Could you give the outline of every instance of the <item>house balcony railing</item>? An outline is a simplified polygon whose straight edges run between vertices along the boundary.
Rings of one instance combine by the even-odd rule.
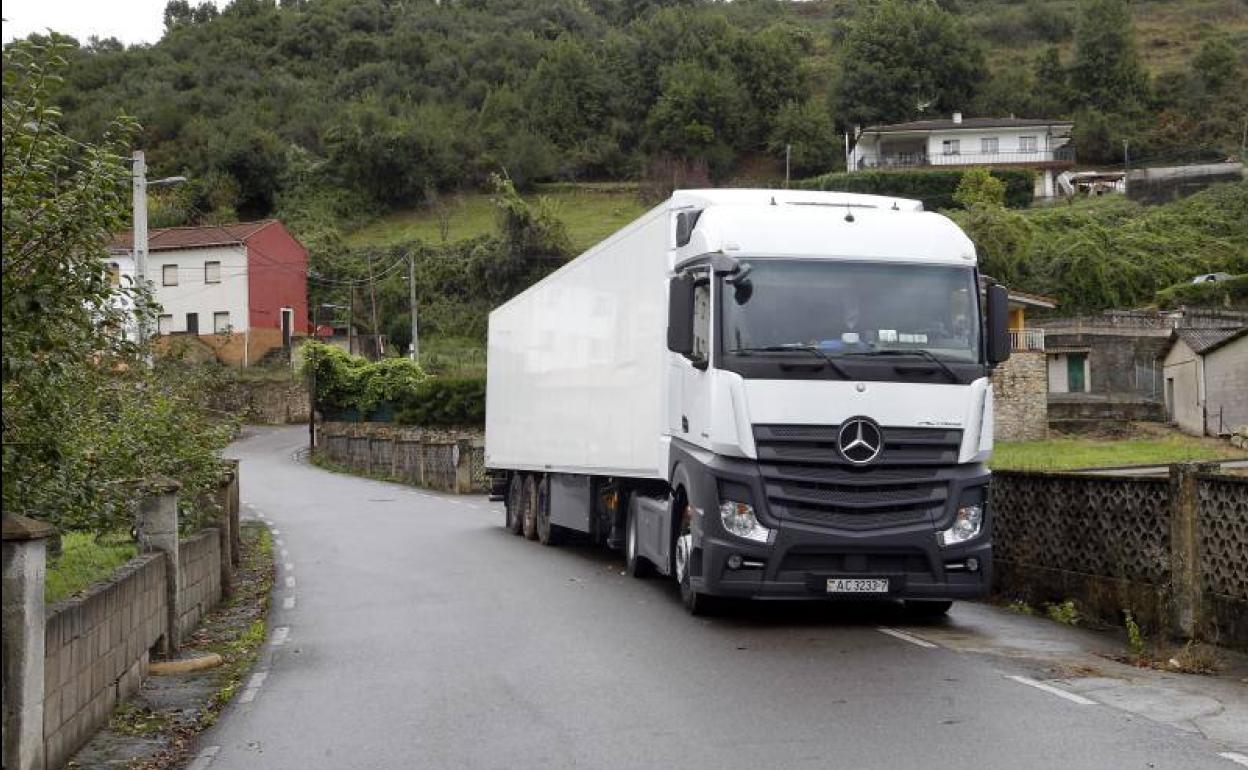
[[[950,166],[954,167],[980,165],[1073,165],[1076,160],[1074,147],[1061,148],[1021,152],[968,152],[932,155],[925,152],[876,153],[865,153],[858,155],[854,163],[855,170],[876,169],[894,169]]]
[[[1015,351],[1045,351],[1045,330],[1040,328],[1033,329],[1009,330],[1011,349]]]

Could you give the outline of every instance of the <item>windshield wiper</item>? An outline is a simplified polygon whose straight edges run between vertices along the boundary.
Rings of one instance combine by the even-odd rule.
[[[814,355],[824,362],[843,379],[851,379],[847,372],[831,357],[815,346],[795,344],[786,344],[758,347],[750,347],[731,349],[726,352],[741,355],[748,355],[755,353],[788,352],[798,351]]]
[[[859,351],[847,353],[844,355],[889,357],[916,356],[922,358],[936,365],[954,382],[960,382],[958,375],[940,358],[934,355],[928,350],[922,348],[907,350],[881,350]]]

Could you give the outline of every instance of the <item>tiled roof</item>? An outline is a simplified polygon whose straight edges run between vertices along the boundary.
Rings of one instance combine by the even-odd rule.
[[[1248,327],[1238,327],[1240,328],[1217,329],[1191,328],[1177,329],[1176,334],[1198,355],[1204,355],[1230,341],[1248,333]]]
[[[959,122],[949,119],[922,120],[903,123],[871,126],[865,128],[863,132],[878,132],[883,133],[913,131],[926,131],[964,129],[1041,127],[1048,126],[1073,126],[1073,122],[1066,120],[1034,119],[1006,117],[1008,118],[964,118]]]
[[[167,250],[235,245],[244,243],[262,229],[278,220],[269,219],[260,221],[198,226],[162,228],[149,230],[149,252]],[[131,251],[133,247],[133,231],[126,231],[116,235],[110,245],[110,249],[120,251]]]

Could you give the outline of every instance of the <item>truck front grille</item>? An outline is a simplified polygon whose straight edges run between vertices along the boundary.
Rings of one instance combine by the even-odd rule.
[[[754,436],[770,509],[777,517],[844,529],[860,530],[910,525],[932,520],[944,509],[949,487],[948,470],[957,463],[962,436],[961,429],[917,428],[882,428],[884,448],[875,462],[865,467],[854,466],[841,456],[836,446],[839,426],[754,425]]]

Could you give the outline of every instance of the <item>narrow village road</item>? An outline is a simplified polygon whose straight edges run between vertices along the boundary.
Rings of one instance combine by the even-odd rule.
[[[461,498],[321,471],[297,458],[307,431],[264,428],[232,447],[241,464],[244,516],[263,516],[275,532],[280,563],[268,644],[241,696],[201,740],[194,770],[345,768],[925,768],[1088,768],[1236,768],[1237,756],[1248,762],[1248,742],[1218,740],[1078,695],[1025,656],[979,654],[968,641],[1000,611],[975,605],[957,606],[950,620],[928,627],[906,626],[895,608],[775,605],[738,607],[723,618],[688,617],[668,582],[626,578],[618,555],[581,546],[544,547],[506,533],[500,506],[478,497]],[[1022,617],[1037,629],[1057,624]]]

